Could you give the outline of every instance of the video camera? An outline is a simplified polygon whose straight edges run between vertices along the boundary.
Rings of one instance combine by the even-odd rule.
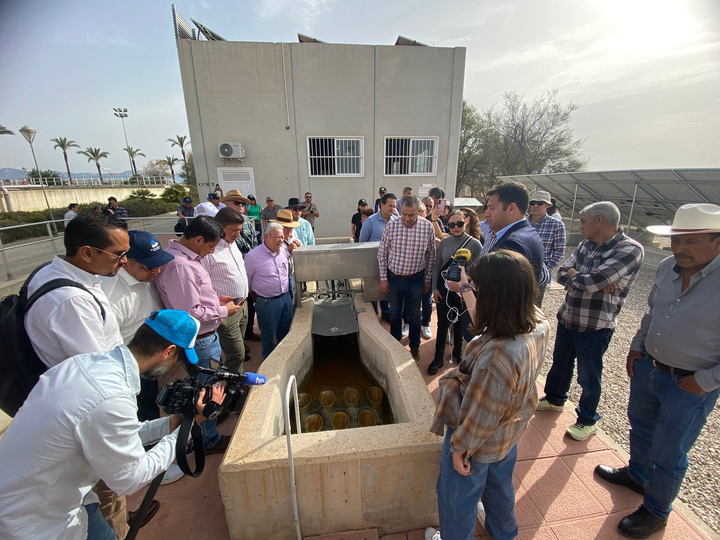
[[[446,274],[446,281],[450,281],[459,282],[461,276],[460,267],[466,267],[472,256],[470,250],[463,248],[456,250]]]

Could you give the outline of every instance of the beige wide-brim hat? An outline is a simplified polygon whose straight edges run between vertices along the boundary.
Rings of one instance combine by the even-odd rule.
[[[648,226],[647,229],[650,233],[661,236],[666,236],[705,233],[720,233],[720,206],[714,204],[704,203],[699,204],[688,204],[684,205],[677,210],[674,218],[672,226],[662,225]]]
[[[529,198],[530,201],[540,201],[552,205],[551,196],[549,192],[545,191],[536,191],[530,195]]]
[[[224,203],[230,200],[237,200],[241,201],[248,206],[250,204],[250,200],[243,196],[239,190],[231,190],[224,196],[219,200]]]
[[[293,216],[291,210],[282,209],[278,211],[277,218],[274,220],[270,220],[270,222],[280,224],[284,227],[297,228],[295,227],[301,226],[299,222],[293,220]]]

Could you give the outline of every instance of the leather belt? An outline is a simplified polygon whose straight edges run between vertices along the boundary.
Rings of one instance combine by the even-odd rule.
[[[653,362],[655,367],[660,370],[668,373],[674,376],[691,376],[695,374],[695,372],[666,365],[658,361],[653,358]]]
[[[266,297],[259,295],[257,295],[258,298],[269,299],[276,299],[281,297],[285,295],[285,294],[289,294],[289,290],[288,292],[282,293],[279,295],[270,297]]]
[[[215,330],[205,333],[197,335],[196,340],[199,339],[201,339],[212,336],[214,333],[215,335]]]
[[[396,277],[397,277],[403,280],[409,280],[414,278],[418,276],[424,272],[422,271],[421,271],[411,275],[400,275],[394,273],[394,272],[387,270],[391,273]]]

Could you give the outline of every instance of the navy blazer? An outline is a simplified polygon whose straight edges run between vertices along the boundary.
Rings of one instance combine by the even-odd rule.
[[[507,231],[503,235],[489,251],[492,252],[502,249],[510,250],[524,255],[532,265],[538,286],[543,283],[544,272],[544,250],[542,241],[536,229],[531,225],[527,219],[521,219]]]

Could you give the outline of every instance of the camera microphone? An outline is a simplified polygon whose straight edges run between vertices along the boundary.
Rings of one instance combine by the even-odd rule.
[[[457,282],[460,281],[460,266],[466,266],[473,254],[468,249],[462,248],[457,250],[447,271],[446,276],[446,281],[453,281]]]
[[[250,372],[239,373],[240,378],[238,380],[243,383],[247,385],[264,385],[267,381],[266,377]]]

